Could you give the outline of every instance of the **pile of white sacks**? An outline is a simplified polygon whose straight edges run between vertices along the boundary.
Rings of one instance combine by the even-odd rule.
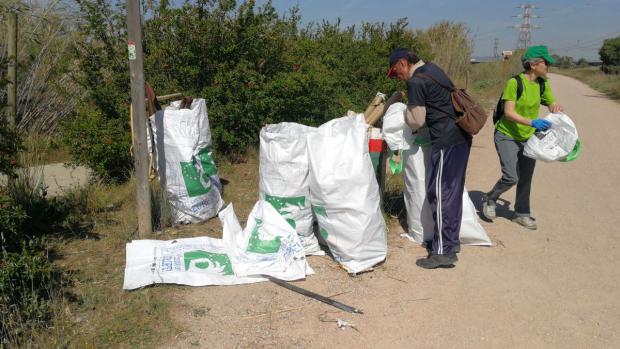
[[[223,229],[223,239],[200,237],[167,241],[139,240],[127,244],[124,289],[133,289],[156,283],[175,283],[195,286],[239,284],[266,281],[265,275],[285,280],[297,280],[313,273],[306,260],[305,255],[323,254],[319,242],[327,245],[332,256],[350,273],[362,272],[385,260],[387,253],[386,225],[380,207],[379,188],[368,151],[368,128],[362,114],[334,119],[316,128],[293,123],[268,124],[260,131],[259,199],[242,230],[231,203],[218,213]],[[210,152],[210,133],[204,100],[195,100],[190,110],[179,110],[176,104],[164,113],[150,117],[155,129],[158,168],[178,213],[178,221],[197,221],[213,215],[222,207],[219,180]],[[428,145],[415,137],[404,122],[405,104],[397,103],[389,108],[384,118],[384,137],[391,149],[403,151],[405,164],[405,198],[409,231],[404,235],[419,243],[432,239],[433,222],[426,196],[425,182],[428,175]],[[477,220],[474,207],[465,190],[461,240],[463,244],[486,245],[492,244]]]
[[[299,234],[306,254],[314,254],[321,251],[316,236],[326,243],[333,257],[350,273],[357,273],[368,269],[385,259],[387,253],[386,226],[380,207],[379,189],[368,152],[367,126],[363,114],[334,119],[316,128],[309,127],[293,123],[285,123],[264,126],[260,134],[260,197],[273,205]],[[318,223],[316,235],[313,227],[314,217]]]
[[[245,229],[241,228],[231,204],[218,213],[223,229],[223,239],[203,237],[168,241],[140,240],[127,244],[124,289],[133,289],[156,283],[174,283],[196,286],[237,284],[265,281],[265,274],[284,280],[297,280],[313,273],[305,258],[306,254],[322,254],[316,235],[327,245],[334,258],[350,273],[361,272],[384,260],[387,254],[386,228],[379,201],[379,191],[368,152],[367,128],[363,114],[335,119],[317,128],[291,123],[264,126],[260,134],[260,197],[249,217]],[[180,156],[172,136],[168,135],[162,151],[158,151],[159,169],[165,164],[172,170],[180,158],[195,167],[203,189],[209,185],[204,167],[197,158],[196,146],[192,140],[174,140],[187,143],[184,157]],[[186,179],[176,171],[171,181],[166,175],[166,183],[175,185],[167,193],[177,193],[176,200],[187,193]],[[152,121],[166,126],[155,129],[171,133],[166,127],[186,123],[181,115],[174,121],[163,117]],[[178,208],[186,198],[175,202]],[[220,205],[219,191],[215,206]],[[187,119],[191,120],[191,113],[186,112]]]
[[[313,272],[306,260],[300,240],[295,231],[269,203],[259,200],[249,215],[247,226],[242,230],[231,203],[218,214],[223,227],[223,239],[204,237],[178,239],[169,241],[149,240],[136,240],[126,245],[126,265],[123,289],[129,290],[157,283],[172,283],[196,286],[241,284],[265,281],[264,274],[284,280],[293,280],[302,279]]]

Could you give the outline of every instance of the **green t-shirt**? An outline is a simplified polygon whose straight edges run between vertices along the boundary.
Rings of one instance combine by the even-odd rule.
[[[545,89],[541,99],[539,81],[529,81],[522,72],[520,76],[523,83],[523,93],[517,102],[517,82],[515,78],[509,79],[502,95],[502,101],[515,101],[515,111],[520,115],[526,118],[537,119],[541,103],[542,102],[549,105],[554,104],[555,100],[548,81],[545,81]],[[514,139],[520,141],[525,141],[531,137],[536,130],[532,127],[520,124],[502,117],[496,126],[497,130]]]

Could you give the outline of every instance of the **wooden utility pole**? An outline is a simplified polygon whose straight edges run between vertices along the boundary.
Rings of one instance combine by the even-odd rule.
[[[140,4],[140,0],[127,0],[128,54],[130,71],[131,85],[132,109],[135,114],[133,120],[133,128],[135,133],[134,148],[134,158],[136,181],[136,198],[138,222],[138,233],[140,237],[144,237],[152,232],[150,188],[148,174],[148,155],[146,129],[145,100],[143,61],[142,38]]]
[[[508,78],[508,75],[509,61],[513,53],[512,51],[502,51],[503,62],[502,77],[502,82],[506,82]]]
[[[16,72],[17,64],[17,38],[18,34],[17,13],[12,11],[7,14],[7,26],[8,45],[7,49],[8,57],[8,71],[7,76],[8,80],[7,89],[7,115],[9,128],[13,129],[19,122],[17,119],[17,102],[16,98],[17,94],[17,76]]]

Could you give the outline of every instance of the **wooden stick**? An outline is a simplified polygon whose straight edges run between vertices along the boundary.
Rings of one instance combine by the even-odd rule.
[[[157,96],[157,100],[161,102],[172,99],[182,97],[182,93],[172,93],[174,94],[170,94],[161,96]],[[146,103],[148,101],[146,97],[145,100]]]

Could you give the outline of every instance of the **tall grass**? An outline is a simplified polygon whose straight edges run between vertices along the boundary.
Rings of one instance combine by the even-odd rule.
[[[490,109],[494,108],[499,99],[507,80],[513,76],[523,71],[520,57],[523,52],[517,51],[507,62],[502,61],[474,64],[469,67],[466,85],[469,91],[485,108]]]
[[[38,133],[29,132],[23,140],[26,154],[21,154],[21,158],[27,157],[31,164],[29,165],[43,165],[52,163],[67,162],[70,160],[70,154],[68,150],[61,145],[57,137],[54,137]]]
[[[554,72],[572,77],[584,82],[593,88],[601,92],[614,99],[620,99],[620,75],[608,74],[603,73],[598,67],[581,67],[583,68],[561,69],[554,69]]]
[[[470,64],[470,59],[473,48],[472,40],[469,36],[470,32],[467,26],[461,23],[456,23],[448,21],[441,21],[425,30],[418,32],[420,40],[430,46],[433,57],[433,62],[437,64],[450,76],[454,79],[461,79],[465,77]]]

